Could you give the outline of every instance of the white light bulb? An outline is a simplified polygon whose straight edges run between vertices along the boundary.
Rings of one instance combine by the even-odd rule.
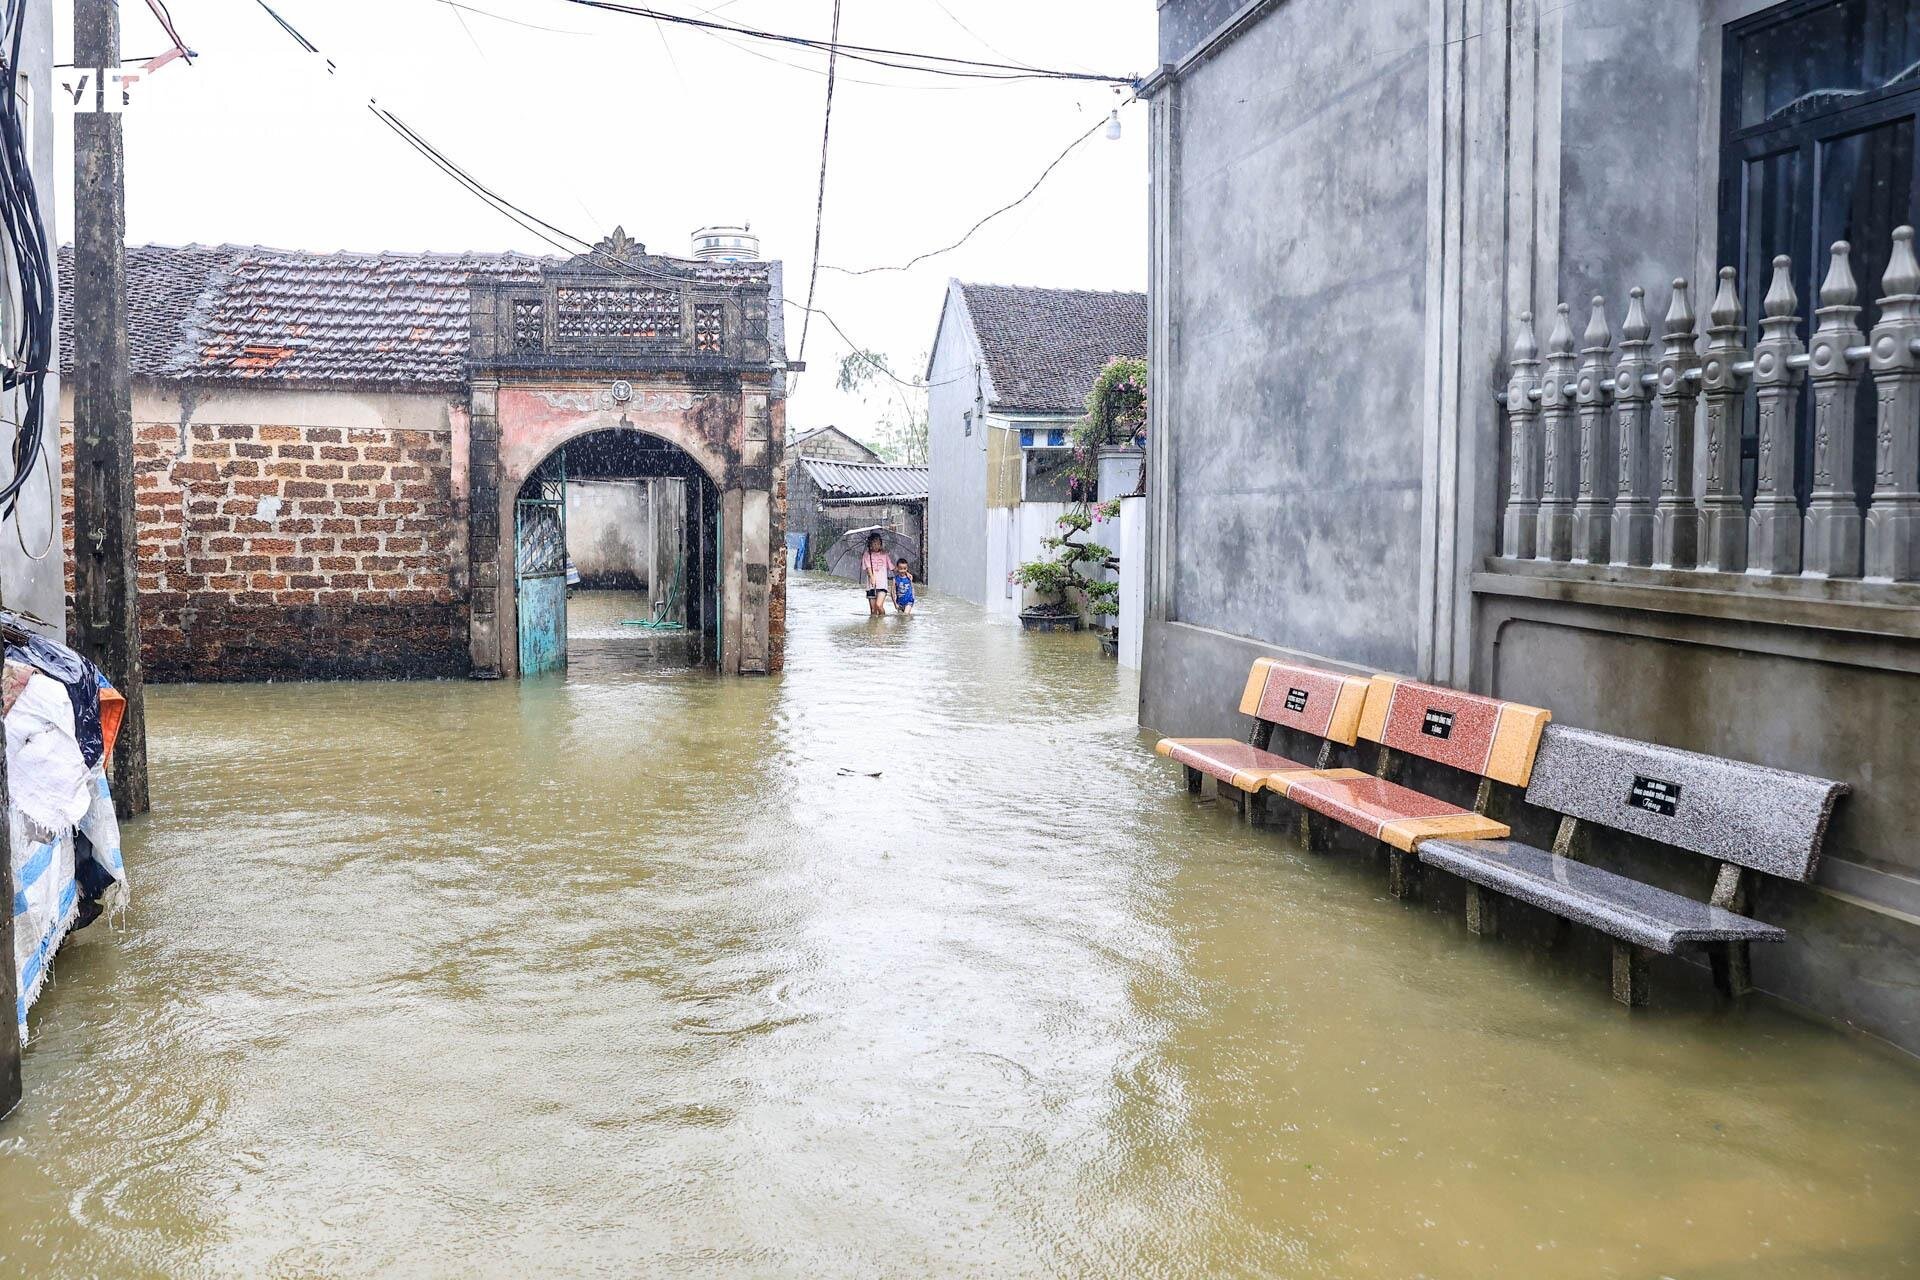
[[[1105,137],[1110,140],[1119,140],[1122,135],[1122,126],[1117,109],[1110,113],[1110,118],[1105,130]]]

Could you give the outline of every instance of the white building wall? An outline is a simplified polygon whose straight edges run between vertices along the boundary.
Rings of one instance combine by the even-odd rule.
[[[47,621],[55,635],[66,638],[64,557],[59,536],[63,515],[58,417],[61,396],[58,375],[50,373],[46,377],[42,457],[36,468],[39,474],[26,483],[11,521],[17,530],[0,530],[0,602],[10,609],[25,610]],[[29,0],[23,33],[21,62],[31,111],[31,165],[50,252],[57,243],[54,158],[55,132],[52,114],[53,14],[48,0]],[[8,316],[18,316],[17,294],[6,307]]]
[[[987,506],[987,433],[983,410],[987,390],[963,298],[957,288],[950,285],[928,369],[929,453],[930,488],[926,522],[926,583],[930,588],[986,605],[989,599],[990,566],[1000,563],[992,554]],[[975,415],[969,432],[968,412]]]
[[[1140,666],[1145,605],[1146,537],[1146,501],[1141,497],[1121,498],[1119,518],[1107,527],[1116,529],[1114,550],[1120,562],[1118,604],[1118,661],[1121,666],[1136,669]]]

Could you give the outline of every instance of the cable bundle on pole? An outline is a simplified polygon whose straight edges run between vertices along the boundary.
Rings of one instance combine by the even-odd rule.
[[[19,287],[19,310],[11,331],[5,335],[7,364],[0,372],[0,391],[21,397],[21,411],[11,447],[12,475],[0,486],[0,517],[14,513],[20,491],[31,476],[43,448],[46,379],[53,357],[56,309],[52,257],[35,187],[20,94],[0,91],[0,227]],[[18,76],[28,0],[7,0],[1,37],[9,74]]]

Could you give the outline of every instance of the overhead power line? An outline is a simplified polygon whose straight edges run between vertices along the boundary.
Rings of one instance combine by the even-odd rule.
[[[594,257],[611,271],[629,277],[681,282],[685,277],[623,260],[599,250],[595,243],[542,219],[504,197],[441,152],[393,112],[371,99],[364,104],[381,123],[444,173],[523,230],[568,255],[586,255]],[[322,58],[330,75],[338,75],[338,65],[264,0],[254,0],[306,53]]]
[[[816,205],[816,217],[805,314],[797,358],[804,364],[805,355],[820,267],[820,256],[824,219],[824,199],[827,180],[833,106],[838,55],[837,51],[842,6],[841,0],[834,0],[832,23],[832,41],[836,52],[829,53]]]
[[[895,69],[966,78],[1000,80],[1023,80],[1040,79],[1077,81],[1119,85],[1135,83],[1136,77],[1033,67],[1017,63],[987,61],[883,47],[841,43],[836,39],[827,41],[662,11],[644,6],[619,3],[614,0],[566,0],[575,5],[684,26],[807,48]]]
[[[1018,207],[1032,197],[1067,157],[1107,125],[1103,118],[1075,139],[1049,163],[1032,185],[1019,197],[982,217],[951,244],[919,254],[900,265],[851,269],[822,263],[823,269],[851,276],[907,271],[920,263],[958,249],[991,222]]]

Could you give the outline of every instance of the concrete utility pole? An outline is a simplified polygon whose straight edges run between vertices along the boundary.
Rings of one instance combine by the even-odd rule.
[[[138,614],[131,399],[125,266],[124,145],[120,112],[99,109],[75,113],[75,240],[73,296],[73,369],[75,420],[73,645],[94,661],[127,699],[111,767],[111,780],[118,814],[126,817],[149,809],[146,732]],[[74,58],[78,67],[112,70],[120,65],[119,0],[74,0]],[[95,85],[96,93],[119,93],[118,84]]]

